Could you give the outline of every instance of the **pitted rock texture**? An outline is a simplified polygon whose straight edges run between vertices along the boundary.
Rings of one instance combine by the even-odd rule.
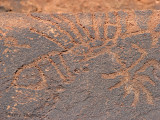
[[[160,43],[160,11],[144,10],[146,11],[135,11],[131,12],[121,11],[113,11],[106,13],[96,13],[92,14],[88,13],[70,14],[46,14],[38,13],[26,14],[10,13],[0,14],[0,101],[0,120],[159,120],[160,116]]]

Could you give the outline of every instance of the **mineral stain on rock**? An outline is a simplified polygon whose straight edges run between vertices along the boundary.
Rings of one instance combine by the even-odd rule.
[[[106,13],[53,14],[35,13],[28,14],[14,13],[10,13],[0,14],[0,44],[0,119],[5,120],[37,119],[54,120],[87,120],[91,119],[96,120],[123,120],[127,119],[131,120],[143,119],[150,120],[155,119],[154,115],[158,116],[160,101],[160,47],[160,36],[159,32],[160,16],[159,18],[160,11],[151,10],[128,12],[122,11],[113,11]],[[132,22],[136,31],[130,30]],[[146,4],[152,4],[152,2],[144,1],[140,1]]]

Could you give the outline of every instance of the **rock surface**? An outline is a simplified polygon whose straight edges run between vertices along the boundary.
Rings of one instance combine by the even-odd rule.
[[[35,12],[54,13],[69,13],[90,12],[106,12],[114,10],[139,10],[150,9],[159,10],[160,8],[160,0],[0,0],[0,12],[21,12],[26,13],[31,12]]]
[[[8,13],[0,13],[0,22],[0,120],[159,120],[160,116],[160,11],[149,10],[143,11],[135,11],[131,12],[121,11],[113,11],[106,13],[96,13],[92,14],[88,13],[70,14],[50,14],[34,13],[30,14]]]

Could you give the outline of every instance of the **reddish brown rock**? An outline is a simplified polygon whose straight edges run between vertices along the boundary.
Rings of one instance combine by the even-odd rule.
[[[70,13],[89,12],[107,12],[113,10],[134,10],[153,9],[160,9],[160,1],[158,0],[1,0],[0,3],[0,12],[22,12],[26,13],[31,12],[35,12],[54,13]]]

